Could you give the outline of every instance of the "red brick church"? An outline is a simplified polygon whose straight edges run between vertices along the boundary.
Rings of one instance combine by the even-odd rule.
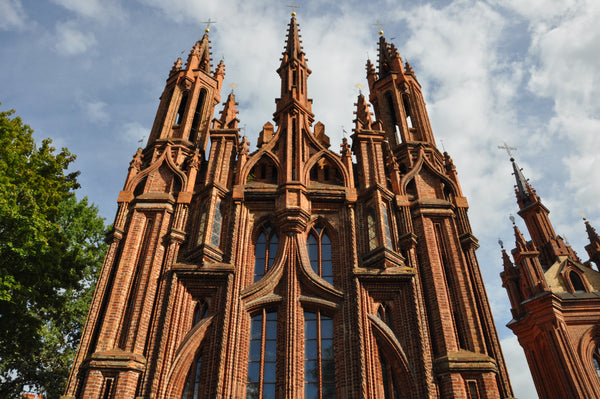
[[[586,247],[590,260],[583,262],[563,238],[556,234],[548,216],[549,212],[512,157],[511,160],[516,180],[515,191],[519,208],[519,214],[524,220],[531,239],[527,241],[513,220],[516,246],[512,251],[514,265],[504,248],[502,252],[504,270],[501,274],[503,285],[508,291],[513,319],[508,325],[517,336],[527,358],[537,391],[541,399],[583,398],[600,399],[600,273],[592,268],[591,261],[600,267],[600,237],[587,220],[585,224],[590,242]]]
[[[217,119],[212,116],[221,99],[225,64],[212,65],[208,33],[194,45],[184,65],[179,58],[170,71],[147,145],[135,154],[120,194],[110,244],[64,398],[195,398],[436,398],[499,399],[513,396],[475,253],[478,244],[470,229],[467,207],[451,157],[437,148],[415,71],[401,59],[395,46],[380,36],[378,62],[367,61],[368,98],[358,95],[351,141],[332,146],[322,123],[316,121],[308,94],[309,69],[300,40],[298,23],[292,14],[280,66],[281,90],[272,120],[265,123],[253,151],[245,136],[241,138],[234,94],[227,96]],[[572,266],[586,286],[586,269]]]

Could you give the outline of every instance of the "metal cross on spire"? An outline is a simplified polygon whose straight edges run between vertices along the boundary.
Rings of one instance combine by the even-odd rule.
[[[380,35],[383,34],[383,30],[381,29],[386,25],[382,23],[378,20],[377,19],[376,23],[372,24],[372,26],[377,26],[378,29],[380,33]]]
[[[509,146],[505,141],[502,146],[498,146],[499,149],[505,149],[511,159],[513,158],[511,151],[512,150],[518,150],[516,149],[518,148]]]
[[[206,24],[206,32],[209,32],[210,30],[210,25],[215,24],[218,22],[216,21],[212,21],[209,17],[207,21],[200,22]]]
[[[294,17],[295,15],[295,13],[297,8],[301,8],[301,7],[296,5],[294,1],[293,0],[291,5],[286,5],[286,7],[292,8],[292,13]]]

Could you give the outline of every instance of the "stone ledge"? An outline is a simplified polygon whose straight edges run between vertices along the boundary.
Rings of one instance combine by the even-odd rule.
[[[474,372],[490,372],[497,373],[498,371],[496,361],[487,355],[464,350],[460,350],[434,360],[434,372],[440,374],[451,373]]]
[[[97,369],[109,369],[132,370],[141,372],[145,370],[146,360],[144,356],[130,352],[126,352],[119,349],[114,349],[108,351],[98,352],[94,353],[88,361],[88,368]]]

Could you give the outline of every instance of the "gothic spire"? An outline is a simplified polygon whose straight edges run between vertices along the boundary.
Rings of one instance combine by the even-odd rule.
[[[213,121],[213,128],[228,129],[237,129],[237,127],[239,120],[236,115],[240,112],[236,110],[236,105],[238,105],[235,100],[235,96],[232,91],[228,96],[227,100],[224,104],[223,109],[220,113],[221,117]]]
[[[517,197],[524,201],[528,200],[529,194],[529,189],[528,191],[529,185],[527,179],[523,176],[522,170],[517,164],[514,158],[512,156],[510,159],[513,169],[513,174],[516,180],[516,186],[515,186]]]
[[[277,106],[274,116],[274,120],[278,123],[279,117],[283,110],[289,109],[292,105],[298,108],[302,112],[309,115],[312,123],[311,99],[310,101],[307,96],[307,79],[311,72],[306,62],[305,54],[302,48],[300,37],[299,29],[294,12],[288,26],[286,42],[280,66],[277,71],[281,78],[281,97],[276,100]]]

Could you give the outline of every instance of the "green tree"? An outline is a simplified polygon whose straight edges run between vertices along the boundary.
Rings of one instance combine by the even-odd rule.
[[[23,123],[19,117],[13,117],[14,111],[0,112],[0,398],[18,398],[25,388],[46,394],[48,398],[59,397],[64,389],[77,346],[105,249],[103,238],[106,229],[96,207],[88,203],[87,198],[78,201],[73,191],[79,187],[76,179],[79,172],[67,173],[68,166],[76,159],[65,147],[59,153],[51,146],[52,140],[46,139],[37,147],[34,141],[31,128]]]

